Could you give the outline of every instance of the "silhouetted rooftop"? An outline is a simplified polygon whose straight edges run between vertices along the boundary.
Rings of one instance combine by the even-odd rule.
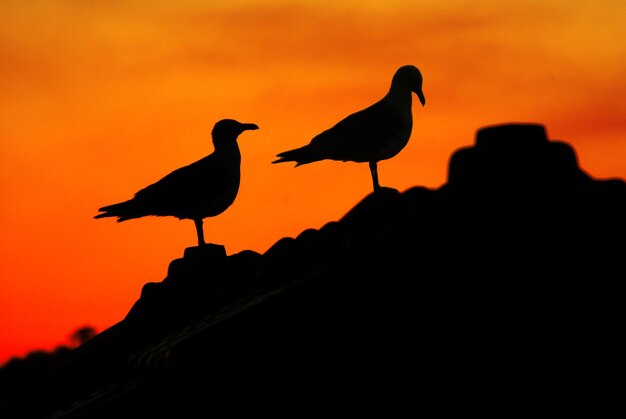
[[[541,124],[503,124],[479,129],[474,146],[456,150],[451,157],[447,184],[435,189],[417,186],[402,192],[386,188],[365,197],[341,218],[293,237],[282,238],[263,254],[248,250],[228,256],[221,245],[188,248],[181,259],[173,260],[163,281],[146,283],[127,317],[74,350],[72,356],[8,401],[9,417],[160,417],[198,411],[207,416],[219,408],[293,414],[318,408],[348,413],[371,412],[376,408],[413,412],[436,407],[445,411],[494,410],[501,404],[509,412],[565,411],[572,406],[580,413],[604,407],[618,400],[614,379],[621,377],[621,283],[624,279],[626,184],[622,179],[595,179],[580,169],[574,149],[566,142],[550,140]]]

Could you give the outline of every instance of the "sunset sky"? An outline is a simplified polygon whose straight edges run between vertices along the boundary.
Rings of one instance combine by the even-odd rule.
[[[229,255],[247,249],[263,253],[278,240],[339,219],[372,190],[368,165],[327,161],[295,168],[291,164],[271,165],[276,153],[300,146],[345,116],[380,99],[386,92],[395,69],[413,63],[423,71],[426,107],[413,100],[414,129],[408,146],[395,158],[379,163],[380,184],[403,191],[413,186],[439,187],[446,182],[448,158],[456,149],[471,145],[478,127],[505,122],[536,122],[544,124],[551,139],[567,141],[576,150],[581,168],[595,178],[626,178],[626,4],[623,0],[445,1],[203,0],[153,1],[5,0],[0,3],[0,331],[0,363],[36,349],[50,350],[68,342],[68,336],[79,326],[90,325],[101,331],[122,320],[139,296],[144,283],[164,280],[169,263],[197,242],[193,221],[151,217],[118,223],[113,219],[93,220],[99,207],[129,199],[135,192],[173,170],[213,152],[210,134],[213,124],[224,117],[259,124],[259,131],[245,131],[240,137],[242,181],[237,200],[224,214],[204,221],[206,241],[223,245]]]

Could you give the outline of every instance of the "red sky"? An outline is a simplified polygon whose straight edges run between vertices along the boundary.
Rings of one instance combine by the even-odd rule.
[[[141,188],[213,151],[209,133],[217,119],[228,118],[257,123],[261,130],[245,132],[238,141],[242,152],[242,181],[238,199],[223,215],[205,221],[206,241],[224,245],[229,255],[248,248],[262,253],[281,238],[337,220],[372,190],[367,165],[326,161],[301,167],[270,164],[278,152],[308,143],[313,136],[350,113],[371,104],[386,93],[395,68],[405,64],[418,65],[424,76],[425,108],[414,101],[414,128],[410,143],[397,157],[379,164],[380,183],[402,191],[416,185],[436,188],[445,183],[448,158],[458,148],[471,145],[478,127],[502,122],[539,122],[546,126],[550,138],[567,141],[576,149],[581,167],[596,178],[626,177],[626,4],[621,0],[587,1],[341,1],[249,1],[77,1],[8,0],[0,3],[0,327],[0,363],[36,349],[50,350],[65,342],[77,326],[90,325],[101,331],[123,319],[146,283],[162,281],[170,261],[183,255],[184,249],[197,243],[192,221],[148,217],[119,224],[112,219],[94,220],[98,207],[128,199]]]

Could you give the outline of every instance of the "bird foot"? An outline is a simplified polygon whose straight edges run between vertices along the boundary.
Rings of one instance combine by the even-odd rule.
[[[394,188],[381,186],[378,186],[378,187],[374,189],[374,193],[388,192],[390,191],[394,192],[398,192],[398,190]]]
[[[186,258],[211,255],[214,256],[226,256],[225,246],[211,243],[205,243],[201,245],[186,248],[184,252],[184,257]]]

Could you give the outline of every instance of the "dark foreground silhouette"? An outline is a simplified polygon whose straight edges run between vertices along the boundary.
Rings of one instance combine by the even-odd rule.
[[[447,183],[436,190],[417,186],[402,192],[385,188],[366,197],[337,221],[281,239],[263,254],[247,250],[228,256],[221,245],[188,247],[182,258],[171,261],[165,280],[146,283],[138,300],[123,320],[84,343],[55,367],[41,372],[28,386],[17,388],[4,381],[2,417],[105,418],[138,417],[219,417],[240,412],[300,417],[310,413],[397,417],[422,413],[493,413],[499,417],[542,412],[574,413],[593,418],[621,407],[624,343],[621,337],[626,223],[626,183],[620,179],[595,179],[579,168],[574,150],[567,143],[548,139],[541,124],[509,124],[480,129],[475,145],[457,150],[451,157]]]
[[[423,79],[420,70],[412,65],[406,65],[399,68],[393,76],[388,93],[378,102],[345,118],[329,129],[315,136],[310,143],[302,147],[277,154],[278,159],[272,163],[296,162],[296,167],[305,164],[328,159],[337,161],[368,162],[372,178],[374,191],[380,190],[377,167],[378,161],[389,159],[398,154],[406,145],[410,138],[413,124],[412,111],[412,92],[417,95],[421,104],[425,105],[425,97],[422,90]]]
[[[240,170],[241,156],[237,141],[239,135],[246,130],[255,130],[259,128],[256,124],[242,123],[229,119],[223,119],[215,124],[212,133],[214,152],[203,159],[174,171],[158,181],[137,192],[133,198],[127,201],[103,207],[98,210],[102,212],[93,218],[116,217],[118,222],[146,216],[172,216],[182,219],[190,219],[194,221],[199,245],[204,245],[203,218],[220,215],[233,203],[238,193],[240,182]]]

